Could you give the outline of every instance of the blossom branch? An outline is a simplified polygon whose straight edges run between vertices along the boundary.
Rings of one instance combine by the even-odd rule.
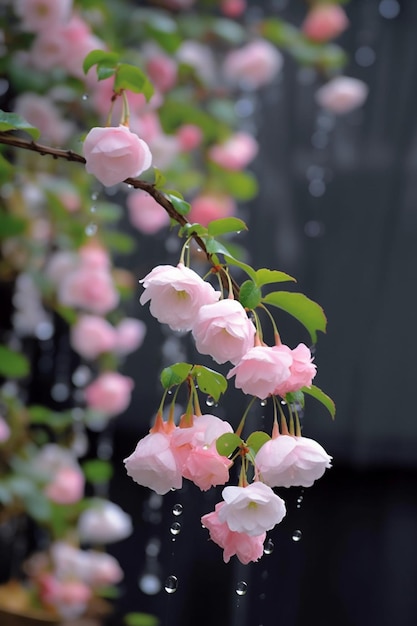
[[[86,159],[81,155],[71,150],[67,150],[55,148],[32,141],[26,140],[8,133],[0,132],[0,144],[7,145],[21,149],[35,152],[43,156],[47,155],[51,156],[55,159],[62,159],[71,162],[75,162],[86,165]],[[148,193],[166,211],[170,218],[177,222],[180,226],[184,226],[190,223],[185,217],[176,210],[171,201],[167,198],[163,192],[156,188],[154,184],[146,181],[134,178],[126,178],[123,182],[136,189],[140,189]],[[203,240],[196,234],[190,233],[190,235],[205,254],[208,260],[216,269],[219,273],[221,277],[223,285],[228,288],[231,281],[234,297],[238,299],[239,293],[239,286],[228,274],[223,268],[214,263],[212,256],[208,251]]]

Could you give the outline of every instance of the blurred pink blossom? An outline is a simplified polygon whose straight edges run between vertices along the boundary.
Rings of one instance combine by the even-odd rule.
[[[73,123],[61,118],[59,111],[48,97],[42,96],[35,93],[25,92],[16,98],[14,110],[31,124],[39,129],[41,133],[42,140],[50,143],[54,145],[64,145],[74,131]]]
[[[323,3],[314,5],[310,9],[301,27],[304,34],[310,39],[316,42],[323,42],[338,37],[341,33],[345,31],[349,24],[345,11],[340,5]]]
[[[62,282],[58,286],[58,300],[65,306],[80,308],[93,313],[104,315],[116,307],[119,301],[119,294],[114,285],[112,277],[109,271],[104,269],[87,267],[83,265],[81,265],[64,275]]]
[[[126,410],[130,403],[131,395],[134,385],[134,381],[130,378],[118,373],[109,371],[101,374],[85,389],[85,399],[88,407],[109,416],[113,416],[121,413]]]
[[[202,306],[199,310],[193,324],[192,331],[196,344],[196,348],[200,354],[208,354],[219,364],[229,361],[233,363],[239,362],[243,356],[254,344],[254,338],[256,330],[254,325],[249,319],[244,308],[238,301],[231,299],[224,299],[217,302]]]
[[[208,155],[211,160],[223,168],[231,170],[240,170],[244,168],[256,157],[258,150],[258,143],[253,136],[245,132],[237,132],[227,139],[224,143],[212,145],[208,151]]]
[[[203,133],[199,126],[192,124],[185,124],[180,126],[176,134],[180,147],[181,151],[187,152],[191,151],[198,147],[201,143],[203,138]]]
[[[236,555],[241,563],[246,564],[250,562],[259,560],[263,554],[263,546],[266,536],[265,532],[255,536],[251,536],[245,533],[231,531],[227,523],[219,520],[219,513],[226,503],[221,502],[215,505],[215,511],[205,515],[200,519],[203,526],[209,530],[211,540],[213,541],[223,549],[223,557],[225,564],[230,561],[231,556]]]
[[[221,0],[220,5],[220,9],[223,14],[224,15],[230,18],[236,18],[241,16],[247,8],[247,4],[246,0]]]
[[[71,327],[70,336],[71,345],[74,350],[84,358],[89,359],[95,359],[100,355],[106,352],[110,352],[115,348],[117,335],[112,325],[106,320],[99,316],[87,315],[81,315],[75,324]]]
[[[146,324],[140,320],[132,318],[123,318],[115,328],[115,332],[116,340],[114,350],[117,354],[126,355],[137,350],[142,345],[146,332]]]
[[[98,499],[92,502],[92,506],[82,512],[78,520],[78,532],[81,542],[96,544],[104,544],[116,542],[126,538],[133,532],[131,517],[126,513],[116,504],[110,501]]]
[[[163,228],[170,224],[169,214],[145,191],[141,190],[132,190],[127,196],[126,202],[130,221],[132,225],[145,234],[154,234]]]
[[[152,50],[147,55],[145,66],[145,68],[150,79],[157,89],[164,93],[168,91],[174,87],[177,79],[177,63],[173,58],[164,53]]]
[[[84,491],[84,476],[80,467],[76,464],[65,467],[61,467],[54,474],[52,479],[46,486],[44,491],[47,498],[58,504],[71,504],[79,501],[83,497]]]
[[[38,577],[37,581],[39,588],[39,594],[42,602],[49,606],[54,608],[59,614],[62,617],[70,620],[75,619],[84,613],[92,596],[92,590],[88,585],[81,581],[73,580],[60,580],[53,574],[44,572]]]
[[[211,221],[218,219],[232,216],[236,214],[237,209],[235,201],[232,196],[218,193],[208,193],[206,192],[194,198],[191,203],[191,210],[189,214],[189,218],[190,222],[196,222],[206,227]]]
[[[369,90],[368,86],[361,80],[345,76],[337,76],[318,89],[315,94],[315,98],[318,105],[336,114],[345,114],[350,112],[361,106],[366,101]]]
[[[36,33],[41,31],[52,30],[69,19],[71,15],[73,0],[14,0],[13,7],[15,12],[22,20],[21,26],[25,30]]]
[[[249,88],[256,89],[272,82],[274,78],[278,75],[283,65],[283,58],[281,53],[275,46],[263,39],[257,39],[238,49],[233,50],[226,55],[223,67],[224,77],[233,85],[244,85]]]

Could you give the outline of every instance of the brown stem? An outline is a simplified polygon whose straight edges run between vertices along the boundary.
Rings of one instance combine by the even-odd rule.
[[[9,145],[17,148],[35,152],[43,156],[47,155],[51,156],[55,159],[62,159],[71,162],[75,162],[85,164],[86,160],[83,156],[71,150],[64,150],[40,144],[34,141],[29,141],[6,132],[0,132],[0,144]],[[156,188],[154,184],[143,180],[132,178],[127,178],[123,182],[134,188],[143,190],[153,197],[158,204],[165,209],[169,216],[181,226],[184,226],[189,223],[187,219],[177,211],[173,205],[163,192]],[[199,236],[191,232],[190,235],[198,245],[206,256],[208,261],[213,265],[220,274],[223,285],[228,289],[229,283],[227,273],[222,267],[218,267],[214,261],[211,254],[208,252],[204,242]],[[232,279],[233,296],[237,299],[239,295],[239,285]]]

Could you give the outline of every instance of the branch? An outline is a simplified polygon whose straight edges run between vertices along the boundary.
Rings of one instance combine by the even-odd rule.
[[[0,132],[0,144],[12,146],[21,149],[35,152],[43,156],[48,155],[54,158],[82,164],[86,165],[86,159],[81,155],[71,150],[66,150],[54,148],[21,138],[5,132]],[[169,216],[181,226],[191,223],[186,218],[177,211],[171,202],[164,193],[157,189],[153,183],[133,178],[127,178],[123,182],[134,188],[143,190],[153,197],[156,202],[167,212]],[[190,233],[191,236],[205,254],[208,261],[215,267],[217,267],[213,260],[212,255],[208,252],[203,240],[197,235]],[[229,284],[226,272],[224,268],[220,268],[220,274],[223,285],[227,288]],[[238,299],[239,295],[239,285],[230,277],[233,289],[234,297]]]

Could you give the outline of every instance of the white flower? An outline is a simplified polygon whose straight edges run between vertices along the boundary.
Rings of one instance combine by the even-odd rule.
[[[245,487],[239,487],[229,486],[224,488],[222,494],[225,504],[219,510],[219,518],[221,522],[226,522],[231,531],[246,533],[250,536],[257,536],[271,529],[282,520],[286,513],[286,509],[284,501],[278,496],[273,491],[270,487],[261,482],[255,482]]]
[[[129,536],[133,530],[130,516],[123,511],[119,506],[112,502],[98,499],[91,508],[84,511],[80,516],[78,522],[78,531],[81,541],[86,543],[97,544],[116,542]]]

